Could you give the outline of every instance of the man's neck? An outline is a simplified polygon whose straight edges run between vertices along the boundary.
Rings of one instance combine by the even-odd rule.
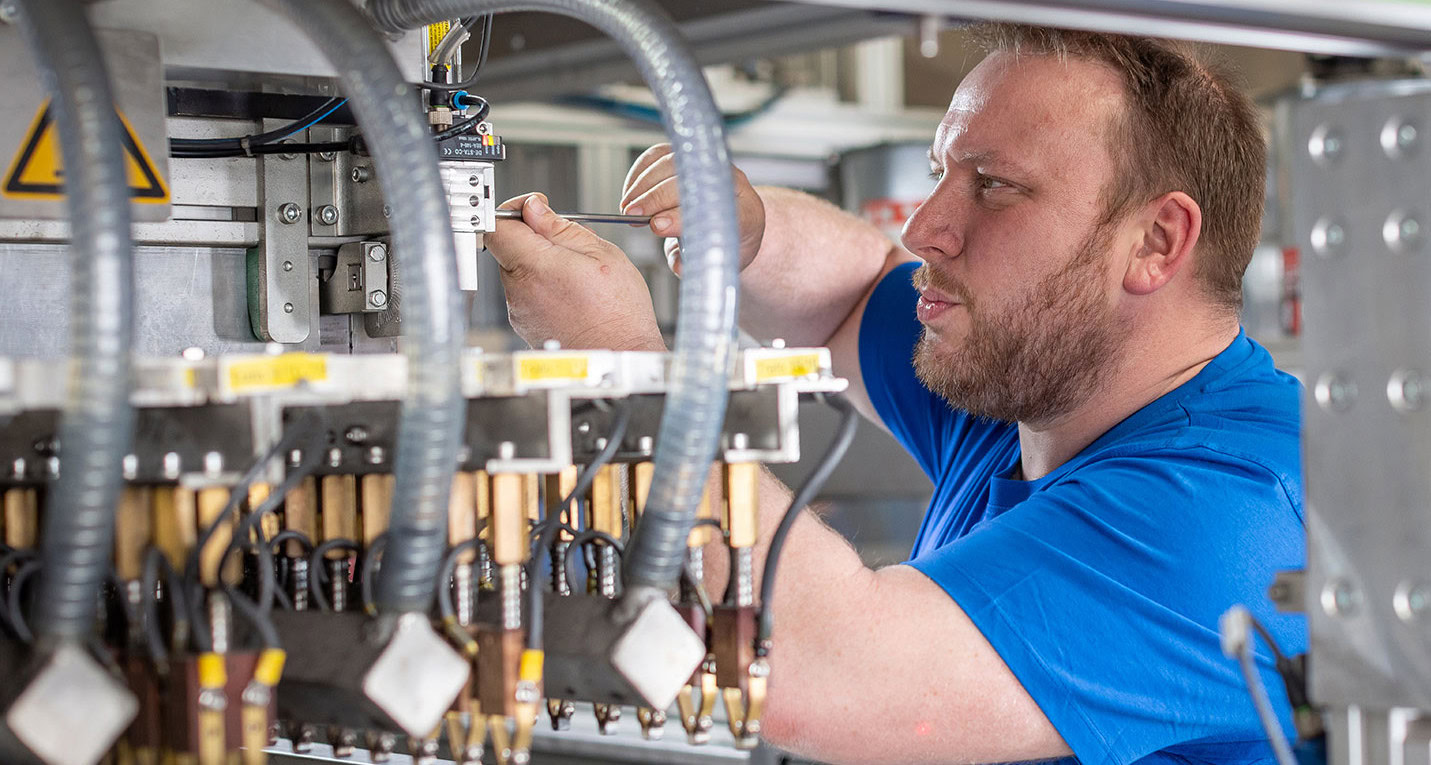
[[[1047,475],[1075,456],[1102,435],[1135,412],[1192,379],[1237,337],[1240,325],[1234,320],[1192,337],[1179,338],[1179,343],[1130,343],[1116,366],[1104,379],[1098,392],[1076,410],[1052,422],[1035,424],[1019,422],[1021,454],[1021,480],[1036,480]],[[1170,348],[1178,349],[1172,354],[1166,352]]]

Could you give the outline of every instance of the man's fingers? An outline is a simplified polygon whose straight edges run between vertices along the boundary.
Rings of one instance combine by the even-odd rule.
[[[538,259],[550,249],[551,245],[547,238],[533,230],[525,221],[500,219],[496,221],[495,231],[484,236],[484,244],[504,271],[510,272],[533,267]],[[522,209],[528,198],[545,198],[541,193],[528,193],[507,200],[498,206],[502,209]]]
[[[681,252],[679,239],[675,237],[669,237],[664,240],[664,250],[668,265],[677,276],[681,276]]]
[[[628,174],[628,182],[623,188],[622,207],[624,210],[628,203],[645,194],[655,186],[674,177],[676,173],[674,153],[669,153],[655,159],[638,175],[634,175],[634,181]]]
[[[629,170],[623,183],[623,189],[629,189],[647,168],[661,157],[673,153],[669,143],[661,143],[653,146],[644,151],[635,161]]]
[[[628,214],[646,215],[654,217],[679,207],[678,179],[673,175],[660,180],[640,194],[623,203],[621,209]]]
[[[681,232],[681,209],[677,207],[665,210],[652,217],[650,224],[651,230],[657,235],[669,237],[679,236]]]

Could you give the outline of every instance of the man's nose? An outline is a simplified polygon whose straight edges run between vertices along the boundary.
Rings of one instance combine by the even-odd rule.
[[[906,221],[901,234],[901,243],[911,252],[925,261],[930,262],[958,257],[962,252],[963,244],[961,203],[951,195],[937,188]]]

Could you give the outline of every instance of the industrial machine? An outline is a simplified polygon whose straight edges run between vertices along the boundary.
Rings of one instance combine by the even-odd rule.
[[[853,423],[825,349],[735,347],[735,212],[721,123],[699,70],[666,16],[649,3],[475,1],[460,11],[396,3],[363,9],[347,0],[174,4],[144,0],[29,0],[0,5],[0,142],[7,153],[0,194],[0,252],[12,305],[0,330],[0,451],[4,451],[0,560],[0,761],[57,763],[264,762],[270,746],[382,761],[400,750],[417,760],[530,762],[534,727],[568,728],[579,703],[606,733],[625,717],[651,739],[675,727],[694,745],[708,743],[719,718],[739,748],[758,741],[772,635],[754,569],[758,465],[800,459],[799,399],[828,399]],[[609,34],[633,57],[659,97],[699,215],[686,222],[687,274],[672,353],[543,349],[490,353],[466,343],[463,296],[476,290],[482,240],[499,218],[495,189],[506,151],[478,82],[494,14],[520,6],[574,16]],[[725,595],[707,592],[702,563],[709,549],[725,549],[732,563]],[[462,43],[471,38],[478,58],[463,66]]]

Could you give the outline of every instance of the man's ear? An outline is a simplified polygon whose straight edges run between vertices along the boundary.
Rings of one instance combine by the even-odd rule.
[[[1201,211],[1197,202],[1184,192],[1176,191],[1166,193],[1149,203],[1140,216],[1142,240],[1136,244],[1123,279],[1124,290],[1136,295],[1149,295],[1168,284],[1180,270],[1189,265],[1201,233]]]

